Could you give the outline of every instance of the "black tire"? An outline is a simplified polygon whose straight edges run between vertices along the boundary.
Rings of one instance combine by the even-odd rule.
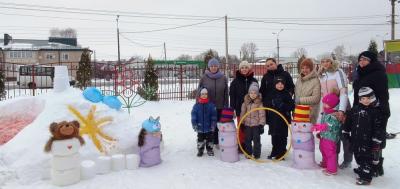
[[[31,82],[29,83],[28,84],[28,88],[31,89],[36,89],[36,83],[32,82]]]

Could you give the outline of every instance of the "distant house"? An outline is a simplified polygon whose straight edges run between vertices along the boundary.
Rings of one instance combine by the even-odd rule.
[[[6,77],[11,80],[16,78],[18,72],[17,65],[67,65],[70,71],[72,77],[76,77],[76,71],[84,48],[77,44],[77,38],[73,38],[51,37],[47,40],[27,39],[13,39],[9,34],[4,34],[4,38],[0,40],[4,42],[0,46],[0,62],[4,63],[2,68],[6,70]]]

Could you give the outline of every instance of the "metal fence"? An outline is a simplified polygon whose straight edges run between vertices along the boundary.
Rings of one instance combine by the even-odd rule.
[[[9,99],[21,96],[33,96],[46,93],[52,90],[53,86],[54,72],[53,66],[58,66],[62,65],[68,67],[71,85],[77,88],[76,81],[76,77],[79,66],[79,62],[67,63],[56,63],[41,65],[24,65],[20,64],[3,62],[0,66],[0,69],[6,77],[5,87],[6,93],[0,100]],[[144,62],[122,63],[120,65],[92,62],[92,70],[91,87],[96,87],[108,94],[119,94],[128,88],[136,93],[139,91],[144,80],[144,74],[147,66]],[[200,79],[205,70],[197,65],[191,65],[157,64],[155,67],[158,78],[158,89],[157,93],[160,100],[184,100],[193,98]],[[230,83],[234,78],[239,65],[225,64],[221,64],[221,70],[227,77]],[[253,64],[252,68],[255,74],[255,78],[261,81],[263,75],[266,71],[266,66],[263,64]],[[298,76],[297,63],[289,63],[284,65],[284,69],[290,73],[295,81]],[[340,65],[347,75],[351,77],[352,67],[350,64]]]

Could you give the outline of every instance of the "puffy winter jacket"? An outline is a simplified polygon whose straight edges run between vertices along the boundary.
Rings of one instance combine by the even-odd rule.
[[[244,125],[249,126],[257,126],[261,125],[264,126],[265,124],[265,110],[256,110],[258,111],[253,111],[248,115],[247,116],[244,121]],[[241,117],[242,119],[244,115],[248,112],[255,108],[262,108],[263,106],[262,101],[262,97],[259,95],[256,99],[252,100],[249,95],[247,95],[244,97],[244,101],[242,105],[240,118]]]
[[[204,104],[198,103],[196,103],[193,107],[191,114],[191,119],[192,125],[197,132],[202,133],[206,133],[214,131],[216,127],[217,121],[217,112],[216,108],[214,104],[210,102]]]
[[[381,117],[380,119],[381,114],[379,109],[375,107],[367,107],[361,104],[358,104],[351,109],[347,114],[346,121],[344,127],[344,132],[351,133],[351,142],[354,149],[359,149],[357,148],[363,147],[366,149],[371,149],[372,145],[376,144],[381,146],[381,148],[384,148],[383,143],[385,136],[383,125],[381,123]]]
[[[268,102],[266,107],[271,108],[276,110],[280,113],[286,118],[289,123],[291,122],[291,112],[294,110],[295,104],[290,93],[285,90],[281,91],[274,90],[267,98]],[[287,136],[288,134],[288,127],[283,119],[277,114],[273,112],[268,112],[267,114],[266,121],[269,126],[268,134],[272,135],[276,135]]]

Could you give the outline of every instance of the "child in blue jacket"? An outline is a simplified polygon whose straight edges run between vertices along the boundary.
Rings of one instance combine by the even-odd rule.
[[[191,115],[191,120],[194,131],[198,133],[197,136],[197,147],[198,151],[197,156],[200,157],[202,156],[205,148],[207,149],[207,154],[210,156],[214,156],[213,147],[213,133],[215,130],[217,122],[217,114],[216,107],[213,103],[209,102],[208,96],[208,92],[206,88],[202,88],[200,91],[200,95],[195,104],[192,110]]]

